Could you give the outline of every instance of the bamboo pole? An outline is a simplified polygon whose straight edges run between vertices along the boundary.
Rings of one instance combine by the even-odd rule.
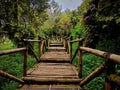
[[[0,72],[0,76],[13,80],[22,84],[24,84],[24,81],[12,75],[2,71],[1,69]]]
[[[93,79],[99,75],[104,71],[104,64],[101,65],[95,70],[90,74],[88,75],[90,76],[88,76],[83,80],[80,82],[80,86],[82,86],[88,83]]]

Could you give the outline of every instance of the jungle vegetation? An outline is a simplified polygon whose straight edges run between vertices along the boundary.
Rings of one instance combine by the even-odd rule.
[[[77,9],[73,10],[66,9],[65,11],[62,11],[62,7],[56,2],[53,0],[0,0],[0,50],[14,48],[23,46],[22,41],[24,38],[33,39],[38,39],[38,37],[44,38],[48,37],[57,36],[71,36],[73,40],[74,39],[79,38],[84,38],[84,43],[83,45],[88,47],[97,49],[109,52],[111,53],[120,54],[120,0],[83,0],[83,2]],[[17,57],[22,54],[19,54],[15,55],[7,55],[12,58],[19,61],[13,61],[11,64],[7,56],[6,59],[7,60],[3,60],[5,57],[0,57],[0,69],[1,69],[14,74],[14,75],[18,75],[18,77],[22,77],[19,74],[22,67],[20,67],[20,62]],[[95,57],[97,56],[89,55],[85,54],[83,58],[84,60],[84,64],[83,77],[84,77],[90,73],[98,64],[102,63],[100,58]],[[103,90],[104,88],[104,80],[103,76],[105,75],[99,75],[101,76],[96,79],[95,79],[89,84],[85,86],[88,90]],[[1,77],[0,78],[0,90],[12,90],[14,89],[19,85],[14,82]],[[19,66],[16,70],[7,71],[12,67],[5,67],[5,65],[10,66],[13,66],[10,64],[15,65],[11,68]],[[35,63],[31,56],[30,55],[31,62],[29,63]],[[77,65],[77,57],[73,64]],[[77,45],[73,45],[73,51],[75,51],[75,46]],[[33,64],[29,64],[29,67],[32,67]],[[86,64],[90,62],[92,63],[90,64]],[[90,60],[95,60],[91,62]],[[118,68],[119,70],[119,65]]]

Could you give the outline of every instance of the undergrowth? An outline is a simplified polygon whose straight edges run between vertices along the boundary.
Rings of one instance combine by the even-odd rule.
[[[82,79],[83,79],[89,75],[91,73],[99,66],[103,63],[103,59],[97,56],[91,54],[85,53],[83,53],[82,60]],[[104,90],[104,84],[105,82],[104,73],[100,75],[94,79],[84,86],[86,89],[87,90]],[[78,55],[76,55],[76,57],[73,62],[73,63],[77,68],[78,64]],[[73,54],[75,52],[77,45],[78,44],[73,44]]]
[[[13,75],[21,79],[23,74],[23,65],[24,59],[23,52],[19,52],[19,53],[10,54],[8,55],[0,56],[0,70],[4,70],[3,71]],[[20,84],[12,80],[8,79],[5,78],[0,76],[0,90],[14,90],[19,87]],[[33,59],[35,58],[29,55],[28,58],[27,70],[28,69],[29,69],[35,65],[36,61],[37,60]],[[3,45],[0,45],[3,47],[0,47],[0,50],[6,49],[10,49],[15,47],[12,42],[7,42],[9,43],[5,42],[7,43],[3,43]],[[37,47],[36,44],[33,46]],[[36,49],[35,47],[35,51],[37,51]]]

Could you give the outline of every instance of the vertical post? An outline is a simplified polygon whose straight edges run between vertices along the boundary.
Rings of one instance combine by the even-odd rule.
[[[65,48],[67,52],[67,41],[65,37]]]
[[[109,53],[105,53],[105,90],[115,90],[114,84],[108,80],[109,75],[116,73],[115,72],[115,63],[113,62],[109,59],[108,58],[110,54]]]
[[[48,37],[48,48],[50,44],[50,39]]]
[[[78,73],[80,80],[82,77],[82,49],[81,51],[79,47],[83,44],[82,43],[80,40],[78,47]]]
[[[70,42],[70,59],[72,59],[72,42]]]
[[[65,41],[64,36],[62,40],[63,40],[63,44],[65,48]]]
[[[72,42],[70,42],[70,54],[70,59],[72,59]],[[70,41],[72,40],[72,37],[70,37]]]
[[[41,42],[41,41],[37,43],[39,43],[38,48],[39,56],[38,56],[40,60],[40,58],[42,53],[41,52]]]
[[[23,72],[23,76],[26,76],[27,74],[27,64],[28,52],[28,46],[27,42],[25,42],[26,46],[26,49],[24,53],[24,59]]]
[[[48,37],[46,40],[46,47],[48,47]]]

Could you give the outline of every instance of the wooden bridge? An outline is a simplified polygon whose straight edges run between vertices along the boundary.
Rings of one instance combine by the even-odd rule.
[[[119,87],[120,85],[120,77],[115,74],[115,66],[116,64],[120,64],[120,55],[111,54],[106,52],[101,51],[85,47],[82,46],[82,43],[83,39],[71,40],[67,40],[71,38],[67,38],[65,37],[60,40],[58,40],[62,42],[58,42],[56,39],[55,41],[53,40],[51,41],[47,39],[45,40],[36,40],[24,39],[25,45],[26,47],[10,50],[4,51],[0,51],[0,55],[4,55],[22,51],[24,51],[24,67],[23,75],[22,79],[18,79],[18,78],[5,72],[1,70],[0,71],[0,75],[7,78],[11,79],[17,82],[21,83],[21,88],[20,86],[19,90],[85,90],[81,87],[88,83],[93,79],[98,76],[105,71],[106,77],[105,86],[105,90],[112,90],[114,89],[114,85],[117,84]],[[104,58],[105,62],[101,65],[94,71],[84,79],[82,81],[82,51],[83,51],[94,54],[103,58]],[[38,62],[34,67],[29,70],[27,70],[27,64],[28,50],[31,50],[32,55],[35,57]],[[37,56],[33,50],[31,42],[39,42],[39,55]],[[77,54],[78,52],[78,70],[73,64],[72,66],[72,62]],[[78,47],[77,47],[74,55],[72,55],[72,43],[73,43],[76,42],[78,43]]]

